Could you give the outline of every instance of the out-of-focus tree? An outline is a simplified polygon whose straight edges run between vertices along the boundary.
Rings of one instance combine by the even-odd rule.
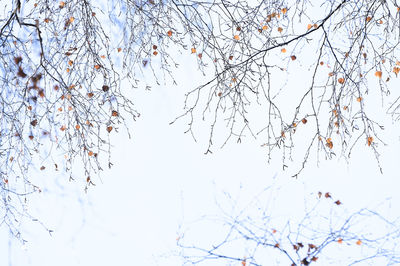
[[[304,148],[304,161],[295,176],[303,169],[312,151],[324,154],[327,159],[338,153],[348,158],[357,143],[362,143],[375,154],[379,165],[379,130],[384,128],[372,116],[367,107],[369,93],[377,91],[383,98],[391,93],[390,82],[400,71],[398,52],[400,22],[397,1],[357,1],[353,0],[331,1],[257,1],[126,0],[92,1],[1,0],[0,31],[0,102],[1,108],[0,165],[3,222],[18,236],[18,231],[14,225],[26,212],[23,204],[28,195],[42,190],[29,177],[33,168],[43,170],[50,167],[71,172],[74,162],[83,162],[84,172],[77,175],[85,180],[86,187],[93,184],[93,177],[105,166],[111,166],[109,135],[128,125],[127,119],[138,116],[126,84],[132,87],[138,86],[145,72],[152,72],[157,83],[165,80],[180,81],[173,73],[180,62],[175,53],[191,54],[208,80],[187,93],[183,114],[177,118],[188,119],[188,132],[193,133],[193,125],[200,119],[212,119],[207,153],[211,151],[217,126],[224,121],[228,129],[227,141],[234,137],[239,143],[246,133],[260,137],[268,151],[269,160],[275,150],[280,149],[284,169],[292,157],[292,151],[297,143],[308,143]],[[388,110],[396,121],[399,117],[400,98],[395,92]],[[299,72],[303,79],[295,88],[286,87],[285,82],[291,80],[291,69]],[[261,105],[264,124],[253,123],[251,108]],[[310,132],[299,137],[295,133],[305,126]],[[375,79],[375,86],[370,87],[371,77]],[[296,104],[288,104],[288,96]]]
[[[180,249],[179,255],[183,260],[183,265],[289,265],[308,265],[312,264],[327,265],[395,265],[400,263],[400,251],[397,245],[400,235],[398,219],[394,218],[389,219],[378,212],[367,208],[352,212],[348,210],[342,202],[329,192],[318,192],[306,197],[304,207],[296,203],[284,210],[273,203],[274,199],[285,197],[276,187],[272,186],[256,196],[247,204],[228,195],[219,203],[219,214],[205,216],[192,223],[187,222],[183,224],[176,243]],[[381,210],[389,207],[388,201],[378,205]]]

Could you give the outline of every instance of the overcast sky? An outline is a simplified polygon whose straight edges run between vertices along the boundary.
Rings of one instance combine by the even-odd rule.
[[[181,265],[181,258],[177,255],[176,240],[182,229],[191,226],[204,215],[218,213],[217,202],[222,202],[223,192],[241,200],[244,205],[271,183],[279,193],[274,194],[275,212],[288,217],[297,212],[302,212],[302,199],[315,196],[318,191],[329,192],[344,203],[341,207],[350,213],[366,207],[380,211],[392,218],[399,214],[400,206],[398,165],[400,156],[399,128],[387,117],[385,121],[386,129],[382,134],[383,138],[389,145],[379,147],[384,174],[380,173],[374,155],[362,144],[358,146],[348,164],[343,158],[326,161],[322,157],[319,166],[312,160],[298,179],[292,179],[290,171],[282,171],[281,160],[277,158],[267,165],[267,151],[261,147],[262,141],[248,136],[239,145],[233,140],[221,150],[217,144],[213,150],[213,154],[204,155],[207,145],[209,129],[207,121],[196,128],[197,143],[189,134],[182,133],[186,130],[185,120],[180,120],[172,126],[168,124],[176,117],[182,113],[183,94],[203,79],[193,62],[185,57],[186,61],[176,73],[178,85],[165,84],[146,90],[142,87],[135,89],[133,99],[141,115],[137,122],[131,123],[132,140],[128,138],[123,130],[118,134],[114,134],[112,155],[114,167],[103,172],[100,181],[86,193],[79,182],[68,182],[68,176],[48,170],[36,174],[46,185],[41,194],[30,199],[29,209],[45,226],[54,231],[51,236],[36,222],[26,221],[22,229],[27,243],[23,246],[8,233],[6,227],[0,228],[0,265],[36,265],[40,266],[65,265]],[[212,238],[216,230],[210,225],[199,233],[203,239],[195,239],[201,242]],[[301,81],[301,73],[290,77],[295,82]],[[378,106],[377,115],[384,115],[384,109]]]

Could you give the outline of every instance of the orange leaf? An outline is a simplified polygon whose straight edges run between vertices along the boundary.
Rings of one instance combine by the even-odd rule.
[[[342,244],[343,243],[343,239],[341,238],[340,238],[336,241],[340,244]]]
[[[362,101],[362,97],[358,97],[357,100],[357,102],[361,102]]]
[[[65,4],[65,2],[61,1],[59,4],[59,8],[64,8]]]
[[[305,118],[303,118],[302,121],[303,124],[306,124],[307,123],[307,119]]]
[[[196,48],[191,48],[191,53],[193,53],[191,54],[196,53]]]
[[[75,126],[76,130],[79,130],[80,129],[80,125],[78,124]]]
[[[88,153],[89,156],[92,156],[93,154],[92,150],[91,152],[90,150]]]
[[[234,35],[234,39],[236,40],[240,40],[240,39],[239,35]]]
[[[281,51],[282,53],[286,53],[286,49],[284,48],[282,48]]]
[[[265,24],[262,28],[262,30],[267,30],[268,28],[267,24],[266,26]]]
[[[93,92],[89,92],[88,94],[87,92],[87,95],[90,99],[91,98],[95,95],[94,94]]]
[[[344,84],[345,81],[344,78],[339,78],[338,81],[340,84]]]
[[[361,239],[360,241],[359,239],[356,243],[357,245],[361,245],[362,243]]]
[[[369,15],[366,19],[367,22],[371,21],[371,19],[372,19]]]
[[[156,51],[154,51],[153,54],[155,56],[159,53]]]
[[[113,110],[112,112],[112,116],[116,117],[117,116],[119,115],[117,111]]]
[[[71,67],[73,65],[73,61],[71,60],[69,60],[68,63]]]
[[[376,71],[375,74],[376,77],[381,78],[382,78],[382,71]]]
[[[107,129],[108,133],[110,133],[112,131],[113,127],[112,126],[108,126]]]
[[[98,70],[99,68],[100,70],[100,65],[95,65],[94,68]]]
[[[170,29],[167,33],[168,36],[171,37],[173,32],[172,32]]]
[[[282,8],[282,10],[281,10],[283,14],[286,14],[287,12],[287,8]]]
[[[73,23],[75,19],[74,17],[70,17],[69,20],[70,23]]]
[[[280,33],[284,30],[283,29],[282,27],[278,27],[277,31],[278,29],[278,33],[279,31]]]
[[[373,142],[373,137],[371,136],[367,138],[368,146],[372,146],[371,145]]]
[[[312,25],[310,24],[307,25],[307,30],[310,30],[312,27]]]
[[[117,51],[120,52],[122,51],[122,48],[117,48]]]

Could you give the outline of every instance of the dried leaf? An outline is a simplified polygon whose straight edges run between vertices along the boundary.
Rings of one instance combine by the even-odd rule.
[[[373,138],[372,136],[371,136],[367,138],[367,142],[368,146],[372,146],[370,145],[372,144],[374,139]]]

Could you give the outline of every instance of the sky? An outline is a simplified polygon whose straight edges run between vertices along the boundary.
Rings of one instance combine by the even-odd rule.
[[[181,265],[182,261],[178,254],[176,244],[182,228],[189,227],[206,215],[219,213],[218,204],[227,192],[233,198],[240,197],[242,204],[247,203],[265,187],[273,184],[279,193],[274,193],[275,207],[281,215],[290,215],[299,210],[298,202],[307,195],[328,191],[343,202],[343,207],[350,212],[364,207],[373,208],[390,197],[391,207],[382,209],[388,216],[394,217],[398,213],[400,200],[397,190],[399,184],[397,170],[399,147],[398,128],[390,125],[386,138],[389,145],[382,148],[382,162],[384,173],[380,173],[372,155],[360,149],[347,164],[344,160],[321,161],[319,167],[312,162],[298,179],[294,179],[286,172],[281,170],[280,161],[267,164],[265,151],[257,140],[246,138],[241,144],[231,143],[222,149],[216,148],[213,154],[204,155],[208,132],[206,128],[198,133],[199,143],[194,142],[190,135],[184,133],[185,123],[169,124],[181,110],[182,90],[194,82],[182,73],[178,73],[182,78],[179,86],[155,86],[151,91],[139,89],[135,92],[137,105],[142,114],[139,120],[132,125],[132,140],[123,132],[114,136],[113,157],[114,167],[102,173],[102,181],[85,193],[82,186],[68,180],[66,175],[48,172],[40,177],[46,180],[47,185],[42,194],[28,202],[32,212],[41,222],[54,231],[51,236],[37,223],[27,221],[23,228],[27,242],[24,246],[7,234],[6,228],[1,228],[1,235],[2,265]],[[203,238],[195,241],[206,241],[217,233],[212,224],[198,232]]]
[[[113,136],[112,160],[115,165],[110,169],[105,169],[99,181],[85,193],[82,185],[78,182],[71,182],[65,174],[49,171],[36,173],[45,185],[42,193],[34,196],[28,202],[31,213],[43,223],[25,221],[21,229],[27,242],[24,246],[10,235],[5,227],[0,228],[0,265],[39,265],[43,266],[58,265],[183,265],[176,242],[187,229],[195,233],[187,239],[191,243],[207,243],[219,234],[218,227],[214,227],[214,221],[200,225],[205,216],[221,214],[221,208],[228,211],[234,203],[239,209],[246,206],[267,187],[271,186],[271,212],[280,217],[287,218],[300,216],[305,212],[304,199],[315,198],[318,191],[329,192],[343,203],[341,213],[349,214],[364,208],[377,210],[391,219],[395,219],[400,212],[398,161],[400,148],[399,128],[389,117],[384,118],[386,130],[381,134],[388,145],[380,145],[383,173],[380,172],[372,152],[366,152],[367,148],[360,145],[347,163],[342,157],[327,161],[322,158],[318,166],[312,160],[297,179],[291,178],[291,171],[283,171],[279,158],[267,163],[267,152],[261,145],[262,141],[248,136],[239,144],[232,140],[221,150],[217,144],[212,153],[205,155],[209,131],[207,121],[201,122],[195,131],[197,142],[188,134],[183,134],[187,127],[184,119],[170,125],[171,121],[182,113],[184,93],[204,79],[191,58],[183,56],[183,64],[175,72],[179,85],[162,84],[147,90],[142,87],[133,89],[134,102],[141,115],[137,121],[131,124],[131,140],[123,130]],[[302,79],[301,72],[289,77],[295,82]],[[378,113],[384,117],[383,108],[376,106]],[[373,223],[368,225],[371,231],[378,230]],[[50,236],[43,225],[54,231]],[[226,132],[218,132],[216,137],[223,137]],[[144,74],[146,79],[151,79],[151,75]]]

